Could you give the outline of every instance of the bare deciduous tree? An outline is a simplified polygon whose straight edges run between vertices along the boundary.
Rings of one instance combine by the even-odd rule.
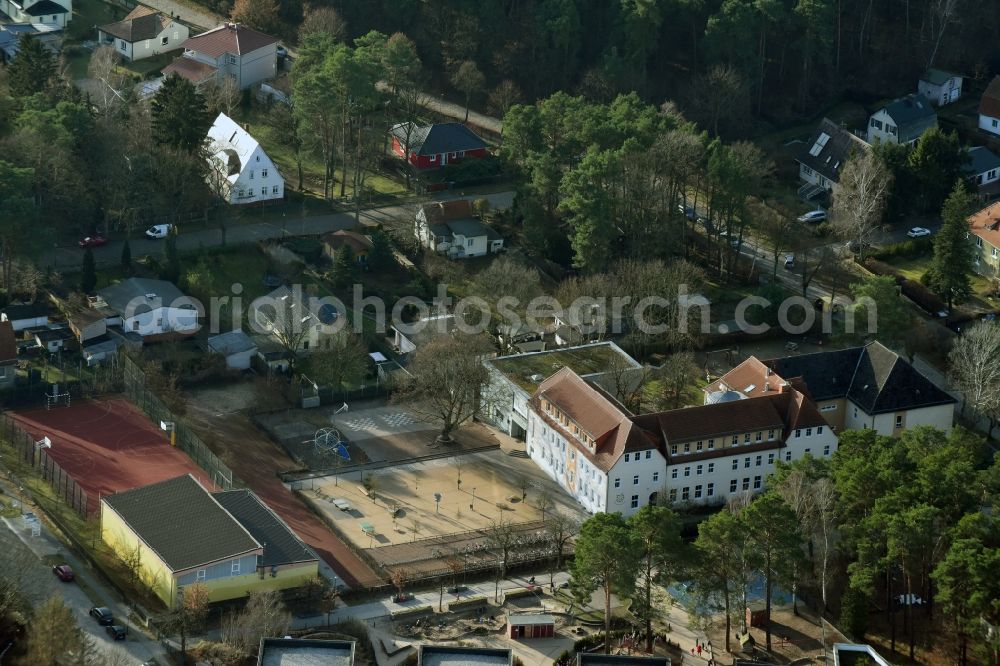
[[[203,87],[203,93],[206,98],[206,102],[209,109],[217,113],[222,112],[231,117],[235,108],[240,104],[242,92],[235,78],[228,76],[215,80]]]
[[[97,99],[94,100],[101,114],[106,117],[114,114],[121,108],[127,97],[127,78],[118,67],[120,57],[114,46],[107,45],[96,48],[91,58],[88,67],[88,75],[99,82]]]
[[[679,352],[670,355],[659,369],[657,374],[660,385],[661,398],[671,410],[682,406],[685,390],[697,381],[701,371],[695,360],[694,355],[690,352]]]
[[[727,65],[715,65],[709,71],[695,79],[691,93],[692,101],[701,120],[711,129],[713,135],[719,136],[720,124],[725,125],[748,115],[749,107],[749,99],[746,82],[736,69]]]
[[[305,10],[302,22],[299,28],[299,37],[301,42],[307,35],[314,33],[325,33],[334,41],[342,41],[346,33],[347,24],[338,12],[331,7],[309,5]]]
[[[871,243],[873,235],[880,225],[886,206],[892,182],[892,175],[880,158],[871,151],[865,151],[850,158],[844,166],[840,178],[840,188],[834,196],[831,212],[831,221],[842,237],[858,244],[859,258],[863,260],[866,249]]]
[[[223,625],[222,641],[243,656],[250,655],[259,644],[261,638],[285,636],[292,625],[292,617],[281,599],[280,593],[272,590],[261,592],[251,591],[243,611],[229,615]]]
[[[994,322],[980,322],[967,330],[956,342],[949,356],[951,378],[953,383],[963,394],[963,413],[967,407],[971,407],[976,416],[988,419],[991,433],[1000,414],[1000,325]]]

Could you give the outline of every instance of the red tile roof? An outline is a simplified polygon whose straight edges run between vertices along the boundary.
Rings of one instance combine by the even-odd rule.
[[[971,234],[980,238],[995,248],[1000,248],[1000,202],[996,202],[972,215],[968,219]]]
[[[978,113],[992,117],[1000,118],[1000,75],[996,75],[992,80],[983,94],[979,106]]]
[[[228,53],[242,55],[276,43],[278,39],[270,36],[237,23],[226,23],[214,29],[190,38],[183,43],[182,47],[216,58]]]
[[[181,77],[186,79],[195,84],[200,83],[214,76],[217,71],[216,67],[197,61],[192,58],[180,56],[162,70],[163,77],[166,77],[174,73]]]
[[[335,251],[346,245],[350,247],[355,254],[367,253],[373,246],[371,239],[367,236],[357,232],[349,230],[339,230],[322,236],[323,242],[333,250]]]

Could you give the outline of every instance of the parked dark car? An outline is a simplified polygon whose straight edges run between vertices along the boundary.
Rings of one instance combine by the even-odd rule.
[[[89,614],[92,617],[102,626],[109,626],[114,624],[114,619],[112,611],[105,607],[95,607],[90,609]]]
[[[122,640],[126,640],[127,635],[127,631],[126,627],[119,625],[106,626],[106,630],[109,636],[115,641]]]
[[[108,239],[102,235],[98,234],[93,234],[95,235],[88,236],[82,239],[78,243],[79,247],[84,248],[102,247],[108,243]]]
[[[53,566],[52,571],[62,582],[70,582],[75,579],[75,575],[71,567],[66,564],[62,564]]]

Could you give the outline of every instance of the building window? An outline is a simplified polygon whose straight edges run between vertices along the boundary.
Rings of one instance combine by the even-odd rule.
[[[714,483],[708,483],[706,487],[706,496],[711,498],[714,494]]]
[[[467,240],[467,245],[468,247],[472,247],[474,243],[474,239],[471,239],[471,238]]]
[[[268,170],[266,169],[262,169],[262,178],[267,178],[268,176]]]
[[[977,236],[976,241],[976,243],[977,247],[981,248],[983,244],[982,238],[981,238]]]
[[[240,563],[238,560],[231,563],[231,574],[235,576],[240,574]]]
[[[747,432],[744,436],[744,442],[745,444],[749,444],[751,440],[751,434]]]
[[[614,486],[615,488],[619,488],[621,479],[619,478],[615,478],[614,482]]]
[[[654,472],[652,476],[652,481],[655,482],[653,483],[658,482],[659,474],[658,472]]]
[[[672,479],[676,479],[677,477],[677,468],[673,468],[671,471],[671,477]]]
[[[997,128],[998,126],[998,120],[994,118],[992,119],[991,120],[991,125],[993,128]]]
[[[690,475],[690,466],[686,466],[684,469],[683,476],[685,477],[689,477]]]
[[[689,442],[684,444],[684,453],[689,453],[690,451],[690,444]]]
[[[702,451],[703,446],[703,442],[702,441],[698,441],[696,444],[696,451]]]
[[[206,573],[207,573],[205,569],[201,569],[197,571],[196,576],[196,580],[199,581],[204,581],[206,578]]]
[[[993,247],[991,251],[992,255],[994,258],[998,256],[998,249],[999,248]]]
[[[672,487],[669,491],[669,500],[672,504],[673,503],[677,501],[677,489]]]
[[[735,458],[732,462],[732,468],[734,471],[738,469],[738,460],[736,459]]]
[[[812,176],[814,172],[813,171],[812,169],[807,166],[803,164],[802,167],[803,173],[808,176]]]
[[[871,126],[879,130],[882,130],[883,126],[882,121],[878,120],[873,117],[871,120]]]
[[[790,462],[792,456],[791,451],[786,451],[785,460],[786,462]]]
[[[624,460],[625,462],[629,462],[630,458],[630,454],[628,453],[626,453],[624,457]]]
[[[819,435],[823,434],[823,426],[818,426],[816,429],[816,434]]]
[[[750,468],[751,466],[751,459],[750,457],[746,457],[744,463],[744,468]]]
[[[651,459],[651,450],[647,450],[645,454],[645,459]]]
[[[896,415],[895,420],[895,427],[897,428],[901,428],[903,424],[903,416],[901,415]]]
[[[121,40],[119,46],[120,50],[122,51],[126,51],[127,49],[127,43],[123,40]]]
[[[755,465],[758,467],[762,466],[762,459],[763,459],[762,455],[758,455],[757,457],[756,455]]]
[[[733,493],[737,491],[737,479],[731,479],[730,484],[730,492]]]
[[[754,479],[754,489],[760,489],[762,484],[762,477],[760,476],[755,476]]]
[[[811,454],[811,450],[810,448],[806,448],[805,450],[804,448],[804,455],[809,455]]]
[[[825,456],[829,456],[830,454],[830,445],[826,445],[824,446],[823,455]]]
[[[768,439],[769,441],[774,440],[775,436],[775,430],[772,429],[768,431]]]
[[[670,451],[671,455],[676,455],[677,453],[677,445],[673,443],[670,447]]]
[[[830,404],[832,405],[828,405],[821,407],[820,411],[823,412],[831,411],[835,411],[838,407],[834,404]]]
[[[694,498],[699,500],[702,496],[702,486],[700,485],[696,485],[694,489]]]
[[[161,38],[161,45],[167,45],[168,43],[168,36],[167,38],[166,36]]]
[[[696,466],[696,475],[701,475],[702,473],[703,466],[700,464]]]
[[[266,196],[267,194],[267,188],[266,186],[261,188],[261,194],[262,196]]]
[[[768,464],[773,466],[775,458],[775,454],[773,453],[769,453],[768,456]]]
[[[800,429],[796,429],[794,435],[795,438],[799,438],[801,435],[801,431]]]
[[[685,501],[689,500],[689,487],[684,487],[682,490],[682,500]]]
[[[804,435],[808,437],[812,435],[812,428],[810,427],[811,428],[807,428]]]
[[[707,449],[709,450],[713,450],[715,445],[715,440],[713,439],[709,439],[708,442]]]
[[[711,474],[712,473],[714,472],[714,463],[708,463],[707,468],[707,473]]]
[[[236,64],[236,56],[234,55],[229,55],[229,64]]]
[[[631,508],[638,508],[639,502],[639,496],[637,495],[632,495],[631,498],[631,502],[630,504]]]
[[[742,481],[742,490],[747,491],[745,490],[749,490],[750,477],[744,477]]]
[[[633,485],[638,485],[639,483],[639,475],[634,475],[633,478]]]
[[[731,445],[733,446],[737,446],[738,444],[738,435],[733,435],[731,441]]]

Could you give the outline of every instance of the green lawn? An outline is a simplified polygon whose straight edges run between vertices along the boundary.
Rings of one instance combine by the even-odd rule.
[[[922,277],[930,269],[931,261],[930,255],[916,258],[903,258],[893,257],[883,261],[898,271],[906,279],[920,282]],[[984,300],[992,291],[989,279],[974,273],[971,282],[973,293],[973,301]],[[982,305],[990,309],[994,306],[982,302],[980,303],[969,303]]]
[[[573,348],[496,360],[492,363],[498,370],[529,393],[533,393],[540,383],[531,377],[548,377],[561,368],[568,366],[577,374],[584,375],[607,371],[612,360],[620,357],[619,353],[607,344],[573,349]]]
[[[248,305],[252,300],[271,291],[263,282],[264,276],[269,273],[270,268],[268,258],[255,246],[249,245],[218,252],[210,252],[186,254],[182,258],[183,282],[186,286],[188,293],[202,301],[207,307],[212,297],[232,296],[234,284],[242,285],[242,296],[244,305]]]

